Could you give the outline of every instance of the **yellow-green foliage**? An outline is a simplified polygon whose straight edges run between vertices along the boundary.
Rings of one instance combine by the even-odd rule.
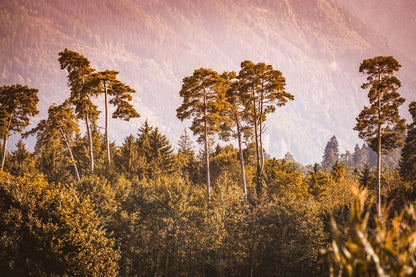
[[[89,200],[80,198],[75,190],[66,187],[62,185],[50,185],[40,176],[27,176],[20,178],[15,178],[5,173],[0,173],[0,271],[7,276],[44,276],[48,275],[59,276],[116,276],[118,271],[117,261],[119,257],[119,253],[113,249],[114,244],[113,240],[106,237],[105,231],[100,228],[100,222]]]
[[[357,198],[352,207],[348,226],[344,230],[340,230],[335,222],[332,222],[332,247],[324,252],[324,259],[328,266],[328,276],[416,276],[416,211],[413,205],[408,206],[402,210],[401,214],[383,223],[379,222],[375,217],[375,227],[371,228],[369,224],[370,212],[365,212],[363,201]]]

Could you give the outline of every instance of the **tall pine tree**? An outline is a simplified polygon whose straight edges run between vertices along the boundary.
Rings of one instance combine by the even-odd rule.
[[[66,49],[64,51],[59,53],[59,61],[61,69],[66,69],[68,73],[68,84],[71,90],[70,101],[75,105],[75,112],[78,118],[85,120],[86,128],[88,139],[90,166],[90,171],[94,173],[94,164],[93,143],[91,127],[91,124],[95,125],[96,119],[98,118],[99,112],[96,105],[94,105],[91,98],[99,93],[96,88],[97,84],[97,79],[92,77],[94,70],[90,65],[90,61],[82,55],[76,52]]]
[[[283,106],[290,100],[294,99],[293,95],[285,91],[285,87],[286,83],[285,79],[280,71],[273,69],[272,65],[267,65],[264,63],[255,64],[250,61],[245,61],[241,63],[241,68],[238,77],[241,83],[242,97],[245,108],[244,114],[245,120],[253,130],[256,149],[257,175],[256,185],[257,193],[261,194],[263,182],[263,174],[264,156],[262,135],[265,130],[266,114],[275,112],[276,108]]]
[[[39,90],[17,84],[15,85],[0,87],[0,135],[3,139],[3,148],[0,169],[0,171],[3,171],[7,149],[7,143],[11,132],[21,132],[30,123],[29,118],[34,116],[39,113],[37,109],[37,104],[39,99],[37,94]]]
[[[226,96],[226,90],[224,86],[224,79],[216,72],[210,69],[201,68],[194,71],[193,75],[184,78],[180,95],[183,99],[183,103],[177,110],[177,117],[181,120],[193,118],[191,129],[196,136],[198,136],[198,141],[204,145],[204,149],[206,172],[207,199],[211,200],[210,170],[209,165],[209,148],[210,142],[215,134],[220,132],[220,128],[224,121],[229,121],[228,117],[225,116],[224,113],[228,104],[225,100]]]
[[[387,57],[379,56],[373,58],[364,60],[359,67],[359,72],[367,75],[367,82],[360,86],[364,89],[369,89],[368,95],[370,106],[363,109],[356,119],[358,124],[353,128],[359,132],[359,137],[369,143],[370,148],[377,152],[377,207],[379,219],[381,215],[381,156],[398,147],[403,145],[401,139],[406,127],[404,119],[400,117],[398,109],[400,105],[404,103],[405,99],[401,97],[397,90],[401,86],[401,82],[393,75],[394,71],[398,71],[401,66],[397,60],[390,56]]]

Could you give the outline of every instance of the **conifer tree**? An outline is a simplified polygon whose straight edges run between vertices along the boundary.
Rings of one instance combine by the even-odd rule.
[[[35,150],[41,153],[44,153],[51,149],[56,149],[56,151],[62,152],[62,148],[67,151],[74,169],[74,174],[79,182],[80,177],[77,164],[74,158],[71,146],[71,140],[74,136],[79,134],[78,120],[74,113],[74,109],[70,105],[69,101],[65,101],[63,104],[59,105],[54,104],[49,107],[48,114],[48,118],[45,120],[41,120],[35,128],[25,134],[25,136],[37,133],[37,140]]]
[[[322,165],[325,169],[329,169],[333,167],[338,160],[339,158],[339,154],[338,141],[335,135],[331,137],[331,138],[327,143],[325,148],[324,153],[322,164]]]
[[[97,79],[92,77],[94,70],[90,65],[90,61],[82,55],[76,52],[66,49],[64,51],[59,53],[59,61],[61,69],[66,69],[68,72],[68,84],[71,90],[70,101],[75,105],[75,112],[78,118],[85,120],[86,128],[88,138],[90,165],[90,171],[94,173],[94,162],[93,145],[91,128],[90,124],[94,125],[98,117],[99,113],[97,106],[93,104],[91,98],[98,94],[97,88]]]
[[[390,56],[387,57],[379,56],[373,58],[364,60],[360,65],[359,72],[367,75],[367,82],[362,84],[363,89],[369,89],[368,95],[370,106],[363,109],[356,119],[357,123],[353,130],[359,131],[359,137],[369,143],[370,148],[377,152],[377,205],[379,219],[381,215],[381,156],[398,147],[403,145],[401,139],[406,127],[404,119],[400,117],[398,109],[400,105],[404,103],[405,99],[401,97],[397,90],[401,86],[401,82],[393,75],[394,71],[398,71],[401,66],[397,60]]]
[[[231,120],[229,125],[222,125],[221,137],[225,140],[229,140],[228,139],[231,135],[237,139],[239,153],[239,157],[241,172],[241,176],[243,192],[243,201],[247,203],[247,186],[246,177],[242,143],[243,145],[243,136],[247,138],[250,134],[251,129],[244,126],[242,124],[244,120],[244,108],[243,101],[241,97],[242,93],[241,87],[236,75],[235,72],[225,73],[221,76],[226,80],[226,86],[227,90],[226,94],[227,100],[229,103],[229,109],[227,113]]]
[[[198,141],[204,145],[204,150],[206,170],[206,176],[207,198],[211,200],[211,192],[209,162],[209,144],[214,135],[220,131],[220,127],[224,122],[230,120],[223,114],[228,104],[225,100],[225,96],[224,79],[216,72],[210,69],[201,68],[194,71],[193,75],[184,78],[180,95],[183,99],[183,103],[177,110],[177,117],[181,120],[193,118],[191,129],[194,134],[198,136]]]
[[[409,104],[409,111],[412,117],[412,123],[408,125],[408,130],[407,135],[404,146],[401,153],[400,172],[403,178],[408,181],[415,183],[416,181],[416,101],[414,101]]]
[[[37,94],[38,90],[17,84],[15,85],[0,87],[0,135],[3,139],[3,148],[0,169],[0,171],[3,171],[7,149],[7,143],[11,132],[21,132],[30,123],[29,118],[34,116],[39,113],[37,109],[37,104],[39,99]]]
[[[98,86],[98,90],[104,94],[105,108],[105,138],[107,157],[108,164],[110,164],[111,160],[110,152],[108,114],[108,103],[113,104],[116,108],[112,115],[113,118],[120,118],[124,120],[128,121],[132,118],[136,118],[140,116],[134,108],[134,107],[128,102],[132,100],[132,95],[130,95],[136,91],[127,85],[116,79],[116,75],[120,72],[112,70],[104,70],[106,71],[99,72],[93,75],[93,79],[94,78],[99,81]],[[113,97],[108,101],[108,96]]]
[[[197,183],[199,176],[199,168],[195,156],[195,152],[193,147],[193,143],[188,133],[186,128],[185,128],[178,142],[178,147],[179,147],[178,151],[177,160],[182,172],[182,174],[185,180],[189,180],[194,183]]]
[[[238,77],[241,83],[242,97],[245,108],[244,116],[246,121],[253,130],[256,149],[257,175],[257,192],[261,195],[264,158],[262,135],[266,129],[264,125],[266,118],[266,114],[275,112],[276,108],[284,105],[290,100],[294,99],[293,95],[285,91],[286,81],[282,74],[279,70],[275,70],[272,66],[261,63],[255,64],[250,61],[245,61],[241,63],[241,68]]]

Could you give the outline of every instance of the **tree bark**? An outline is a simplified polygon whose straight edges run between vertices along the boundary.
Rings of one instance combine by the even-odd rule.
[[[9,136],[8,131],[10,130],[13,114],[11,114],[9,119],[7,131],[7,134],[5,134],[3,144],[3,148],[1,164],[0,172],[3,172],[4,168],[6,154],[8,138]]]
[[[262,191],[261,171],[260,162],[259,145],[258,126],[258,121],[257,123],[258,118],[256,106],[254,84],[253,86],[252,96],[253,98],[253,106],[254,126],[255,138],[256,158],[257,165],[256,176],[257,178],[256,183],[256,187],[257,195],[260,196]]]
[[[204,108],[203,106],[204,112],[204,144],[205,152],[206,172],[206,176],[207,196],[209,202],[211,199],[210,180],[210,171],[209,158],[208,139],[208,135],[207,116],[206,95],[206,92],[204,88]]]
[[[74,167],[74,168],[76,175],[78,181],[80,181],[80,177],[76,162],[73,156],[73,154],[70,146],[69,141],[67,138],[67,137],[61,127],[60,130],[65,143],[67,149],[70,155],[71,160]]]
[[[241,134],[240,125],[237,113],[236,113],[235,117],[237,128],[237,135],[239,151],[239,155],[241,171],[242,184],[243,190],[243,199],[244,203],[247,203],[247,198],[246,183],[245,170],[243,152],[242,147]]]
[[[110,150],[109,138],[108,123],[108,101],[107,84],[104,80],[105,94],[105,141],[106,143],[107,159],[109,165],[111,161]]]
[[[377,137],[378,141],[377,150],[377,211],[378,217],[381,221],[381,161],[382,155],[381,150],[382,152],[382,148],[381,141],[382,143],[381,130],[381,121],[380,123],[381,117],[381,98],[380,91],[378,91],[378,124]]]
[[[4,168],[6,154],[7,146],[8,136],[7,134],[4,138],[3,146],[2,159],[1,163],[1,167],[0,171],[3,172]]]
[[[261,96],[260,100],[259,115],[259,144],[260,164],[260,172],[263,173],[264,163],[263,143],[262,139],[263,127],[262,120],[263,122],[262,116],[263,118],[263,114],[264,94],[264,80],[262,80]]]
[[[85,119],[87,132],[89,147],[90,166],[90,169],[93,174],[94,171],[94,162],[93,151],[93,147],[92,136],[90,128],[89,119],[88,115],[86,115]]]

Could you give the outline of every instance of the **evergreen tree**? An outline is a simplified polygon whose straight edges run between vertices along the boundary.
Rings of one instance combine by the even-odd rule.
[[[185,180],[189,180],[194,183],[194,184],[198,182],[200,174],[199,169],[198,163],[195,157],[195,153],[193,149],[193,145],[190,137],[187,132],[185,128],[178,142],[178,146],[177,165],[181,168],[182,176]]]
[[[198,135],[198,141],[204,144],[204,150],[206,173],[207,198],[211,199],[210,171],[209,166],[209,145],[214,135],[220,131],[220,128],[223,123],[230,120],[224,114],[228,103],[225,101],[226,93],[224,86],[224,79],[215,71],[208,69],[201,68],[194,71],[193,75],[184,78],[180,95],[183,99],[183,103],[177,110],[177,117],[181,120],[193,118],[191,129],[195,135]]]
[[[405,144],[402,150],[401,155],[400,168],[400,172],[403,178],[408,181],[415,183],[416,181],[416,102],[414,101],[409,104],[409,111],[412,117],[412,123],[408,125],[408,129],[407,136],[405,140]]]
[[[386,57],[379,56],[371,59],[367,59],[362,62],[360,66],[359,71],[367,75],[367,82],[362,85],[363,90],[369,88],[368,99],[369,97],[370,107],[364,107],[356,119],[358,124],[353,128],[359,132],[359,137],[369,143],[370,148],[377,152],[377,198],[378,216],[381,217],[381,156],[394,149],[403,145],[402,139],[402,135],[406,128],[405,120],[400,117],[398,109],[400,105],[404,103],[405,99],[401,97],[397,90],[401,85],[399,79],[394,76],[394,71],[398,71],[401,66],[392,56]]]
[[[26,86],[18,84],[14,85],[0,87],[0,135],[3,139],[3,148],[0,169],[0,171],[3,171],[6,156],[8,139],[11,132],[22,132],[23,129],[30,124],[29,117],[32,117],[39,113],[37,109],[37,104],[39,100],[37,93],[38,93],[38,89],[31,89]]]
[[[241,97],[243,101],[245,109],[244,114],[245,120],[253,130],[256,149],[257,175],[256,188],[259,195],[261,194],[262,186],[264,158],[262,135],[265,130],[266,114],[275,112],[276,108],[284,105],[290,100],[294,99],[293,95],[285,91],[286,81],[282,74],[279,70],[275,70],[272,66],[261,63],[255,64],[250,61],[245,61],[241,63],[241,68],[238,77],[241,83]]]
[[[74,174],[79,182],[80,177],[76,161],[75,161],[71,146],[71,141],[75,136],[79,134],[78,120],[74,113],[74,111],[69,102],[66,101],[61,105],[54,104],[49,107],[47,120],[41,120],[35,128],[25,134],[25,136],[37,133],[37,140],[35,148],[36,152],[40,155],[44,163],[43,170],[49,178],[49,181],[58,181],[62,175],[62,167],[58,167],[57,159],[64,160],[61,156],[63,152],[67,152],[70,159],[69,163],[71,163],[74,169]],[[48,158],[51,162],[47,162]]]
[[[24,176],[24,174],[32,173],[31,174],[36,172],[35,164],[36,166],[36,160],[33,154],[27,150],[26,145],[22,140],[19,140],[16,145],[16,150],[11,153],[9,161],[9,165],[7,167],[8,171],[11,175],[16,176]]]
[[[339,154],[338,141],[335,135],[331,137],[331,138],[327,143],[325,148],[324,153],[322,164],[322,165],[325,169],[329,169],[332,168],[339,159]]]
[[[369,163],[369,152],[365,145],[364,145],[360,148],[361,147],[357,144],[356,144],[354,149],[353,158],[354,166],[359,168],[363,168],[365,165]]]
[[[119,169],[120,173],[124,173],[130,179],[139,174],[139,169],[144,167],[145,160],[139,153],[139,148],[138,144],[137,139],[134,135],[131,134],[125,138],[123,143],[116,155],[114,159],[115,167]]]
[[[71,90],[70,101],[75,105],[75,112],[78,118],[85,120],[89,149],[90,171],[94,173],[94,165],[93,142],[91,124],[94,126],[99,114],[97,106],[93,104],[91,98],[94,96],[98,95],[97,84],[97,79],[92,77],[94,70],[90,65],[90,61],[82,55],[76,52],[66,49],[64,51],[59,53],[59,61],[61,69],[66,69],[68,72],[68,84]]]
[[[132,118],[136,118],[140,116],[129,102],[132,100],[132,95],[130,95],[136,91],[132,88],[116,79],[116,75],[120,72],[111,70],[104,70],[106,71],[98,72],[92,76],[99,81],[98,85],[98,90],[104,94],[105,108],[105,139],[108,165],[111,161],[110,150],[109,136],[108,111],[108,103],[113,104],[116,108],[112,115],[113,118],[120,118],[124,120],[128,121]],[[108,96],[113,97],[108,101]]]
[[[238,147],[239,151],[239,157],[241,172],[241,176],[243,192],[243,201],[247,203],[247,185],[243,152],[243,137],[249,137],[251,129],[246,126],[243,126],[244,116],[244,107],[242,97],[242,91],[240,85],[241,84],[236,77],[235,72],[226,73],[226,72],[222,74],[226,82],[227,93],[226,91],[227,100],[229,103],[229,109],[227,113],[231,120],[229,125],[223,125],[222,127],[221,136],[224,140],[228,140],[231,135],[237,138]]]

